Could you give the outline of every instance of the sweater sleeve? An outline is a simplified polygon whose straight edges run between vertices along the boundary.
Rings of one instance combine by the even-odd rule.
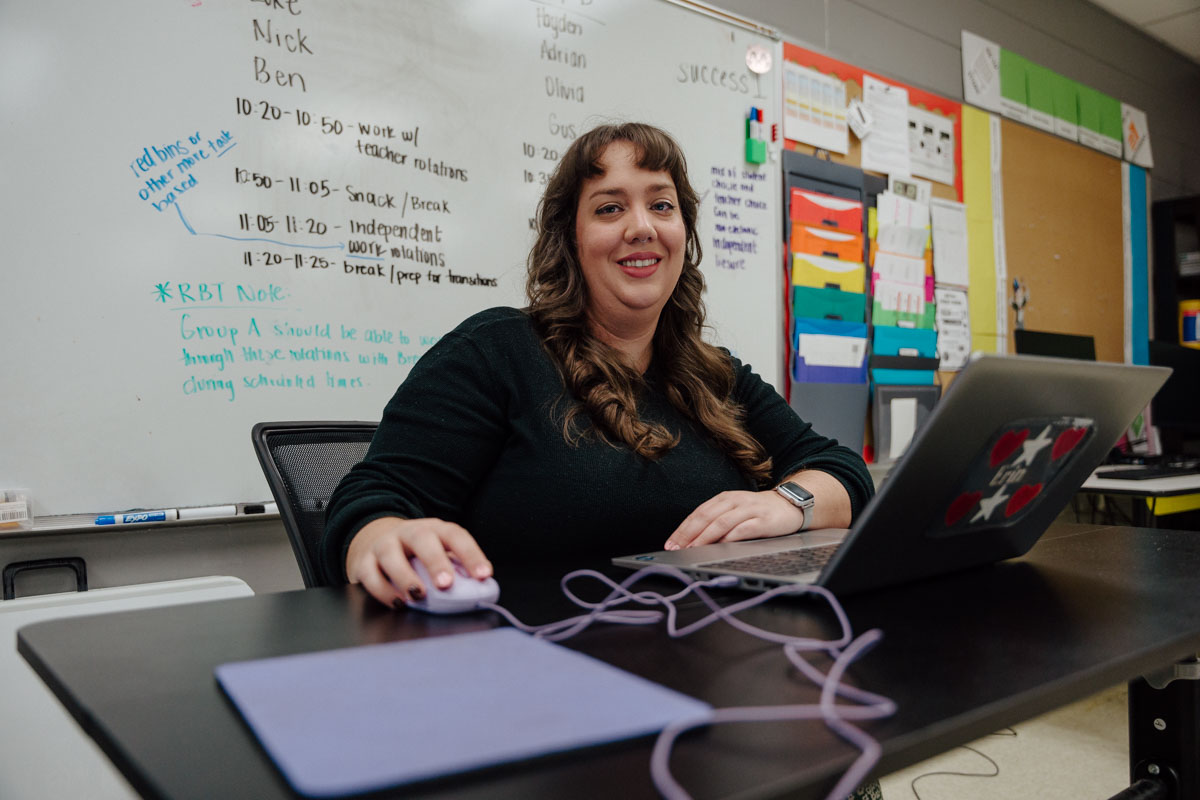
[[[852,450],[822,435],[801,419],[779,394],[749,367],[734,357],[735,380],[734,397],[744,408],[747,431],[765,447],[773,462],[772,479],[776,484],[787,476],[802,469],[813,469],[828,473],[841,482],[846,489],[851,502],[852,516],[856,517],[874,493],[874,484],[862,458]]]
[[[327,512],[326,530],[320,544],[320,556],[327,580],[336,583],[345,582],[345,552],[353,535],[368,522],[388,515],[409,518],[432,517],[456,521],[473,489],[493,464],[504,442],[508,394],[497,378],[489,357],[482,351],[476,339],[460,327],[443,338],[420,359],[384,409],[381,421],[365,458],[345,476],[333,494]]]

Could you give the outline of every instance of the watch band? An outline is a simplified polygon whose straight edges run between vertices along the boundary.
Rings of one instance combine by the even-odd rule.
[[[804,531],[810,526],[812,517],[811,510],[815,504],[814,495],[806,489],[795,482],[788,481],[776,487],[774,491],[803,512],[803,521],[798,531]]]

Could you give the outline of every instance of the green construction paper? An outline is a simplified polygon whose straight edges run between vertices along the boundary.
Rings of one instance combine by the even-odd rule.
[[[1037,64],[1029,63],[1026,70],[1028,97],[1028,105],[1031,109],[1040,111],[1050,116],[1054,116],[1054,82],[1055,74],[1050,70]]]
[[[1079,87],[1078,83],[1054,72],[1050,72],[1054,104],[1054,114],[1057,118],[1074,125],[1079,125]]]
[[[1101,133],[1101,96],[1098,91],[1087,86],[1080,84],[1078,88],[1079,108],[1079,126],[1096,133]]]
[[[1026,72],[1029,64],[1028,60],[1008,50],[1001,49],[1000,56],[1000,85],[1001,95],[1009,100],[1022,105],[1028,105],[1028,93]]]
[[[1097,92],[1100,111],[1100,125],[1099,132],[1106,137],[1120,141],[1123,139],[1123,132],[1121,106],[1120,101],[1112,97]]]

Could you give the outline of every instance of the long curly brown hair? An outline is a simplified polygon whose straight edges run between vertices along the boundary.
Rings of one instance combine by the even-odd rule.
[[[547,349],[560,368],[568,391],[579,403],[568,403],[562,420],[564,438],[573,444],[588,433],[576,421],[584,414],[602,440],[621,442],[646,459],[657,460],[677,444],[680,438],[661,425],[640,420],[635,399],[645,378],[625,362],[617,351],[590,334],[587,318],[589,298],[577,252],[575,231],[578,203],[584,180],[604,174],[600,161],[609,144],[628,141],[638,155],[639,168],[669,173],[673,180],[687,234],[682,274],[659,319],[652,345],[654,363],[667,399],[678,412],[700,425],[748,477],[763,485],[771,479],[771,461],[762,446],[744,429],[743,410],[732,398],[734,375],[729,355],[701,338],[705,325],[704,280],[699,268],[702,252],[697,226],[699,198],[689,182],[684,154],[670,135],[656,127],[637,123],[598,126],[575,140],[565,153],[549,181],[538,208],[538,235],[528,257],[526,291],[531,315]]]

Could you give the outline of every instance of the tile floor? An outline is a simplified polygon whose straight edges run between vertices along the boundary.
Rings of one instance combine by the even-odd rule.
[[[1122,685],[981,739],[968,745],[977,753],[963,746],[880,779],[884,800],[1010,800],[1014,798],[1041,798],[1047,800],[1106,800],[1129,785],[1126,687]]]

